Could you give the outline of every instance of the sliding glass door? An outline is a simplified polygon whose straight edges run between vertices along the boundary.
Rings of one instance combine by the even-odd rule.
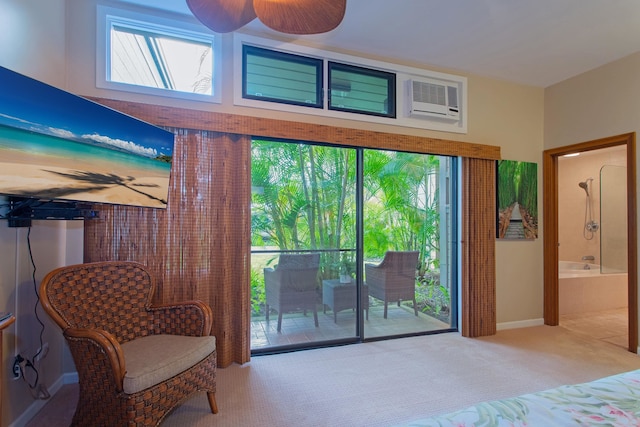
[[[254,140],[252,148],[252,256],[251,260],[252,314],[251,348],[254,353],[280,350],[455,329],[455,293],[450,242],[454,239],[452,181],[453,158],[331,146],[286,141]]]
[[[363,224],[364,291],[368,293],[369,309],[369,322],[365,323],[364,334],[365,338],[409,335],[426,332],[456,329],[456,289],[452,267],[455,263],[452,244],[456,239],[453,217],[455,210],[452,183],[454,159],[441,156],[364,149]]]

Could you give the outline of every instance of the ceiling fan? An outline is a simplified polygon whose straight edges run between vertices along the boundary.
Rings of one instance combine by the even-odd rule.
[[[257,17],[264,24],[274,30],[285,33],[302,35],[324,33],[332,30],[338,26],[344,17],[346,6],[346,0],[186,0],[187,5],[197,19],[213,31],[220,33],[232,32],[247,24]]]

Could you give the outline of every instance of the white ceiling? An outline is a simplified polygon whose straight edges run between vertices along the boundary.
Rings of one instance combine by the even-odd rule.
[[[599,66],[640,51],[640,0],[348,0],[345,18],[335,30],[325,34],[298,37],[326,49],[336,48],[379,57],[390,62],[409,62],[411,66],[440,67],[459,72],[491,77],[539,87],[546,87]],[[119,0],[186,14],[191,14],[184,0]],[[270,30],[255,19],[246,27],[254,34],[284,36]]]

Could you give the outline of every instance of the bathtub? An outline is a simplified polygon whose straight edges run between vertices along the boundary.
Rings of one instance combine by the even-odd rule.
[[[559,261],[559,315],[571,314],[606,310],[627,307],[628,303],[628,292],[627,273],[616,273],[604,274],[600,273],[600,266],[596,264],[588,264],[590,268],[584,269],[586,262]]]
[[[559,261],[559,279],[578,277],[592,276],[597,277],[600,275],[600,265],[583,262],[563,261]],[[585,268],[585,266],[589,266],[589,268]]]

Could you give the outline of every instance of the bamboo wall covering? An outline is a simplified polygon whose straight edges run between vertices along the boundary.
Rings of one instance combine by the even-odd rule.
[[[494,161],[464,158],[462,166],[463,183],[462,218],[462,320],[461,331],[463,336],[472,337],[491,335],[496,334],[496,293],[495,286],[496,278],[495,255],[496,217],[496,167]]]
[[[244,363],[250,359],[249,271],[250,235],[250,182],[249,159],[250,139],[244,136],[189,130],[174,130],[176,141],[167,210],[119,206],[100,207],[100,219],[85,222],[84,262],[115,260],[133,260],[147,265],[158,279],[155,301],[166,303],[197,299],[203,300],[212,307],[214,315],[213,335],[217,337],[218,365],[224,368],[233,362]]]

